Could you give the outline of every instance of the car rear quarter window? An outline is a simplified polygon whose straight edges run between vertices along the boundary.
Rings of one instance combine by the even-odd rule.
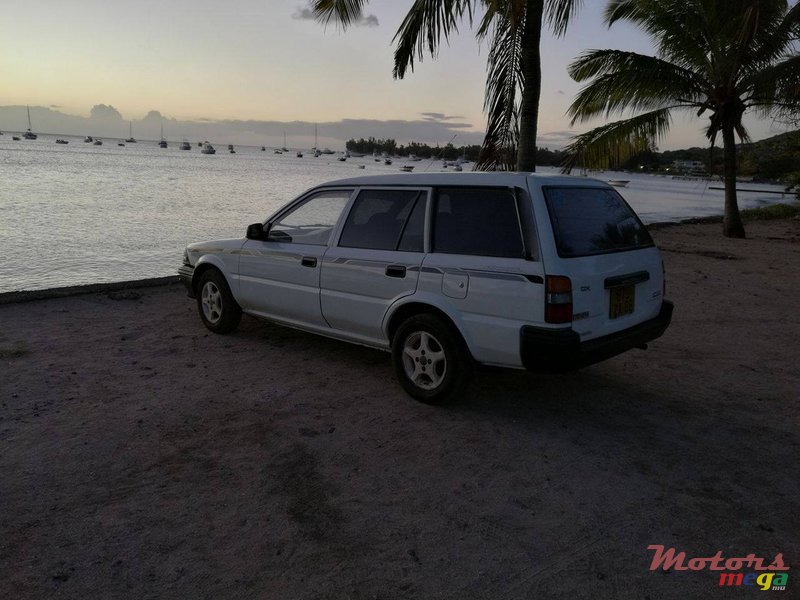
[[[383,250],[423,251],[424,233],[424,215],[427,194],[419,190],[364,190],[359,193],[346,220],[339,243],[339,247],[344,247]]]
[[[439,188],[437,198],[434,225],[433,248],[435,252],[484,256],[519,258],[524,258],[524,248],[515,195],[512,190],[501,188]]]
[[[653,241],[648,231],[631,208],[616,191],[602,188],[582,187],[545,187],[543,191],[554,233],[559,256],[567,258],[603,254],[654,246]]]

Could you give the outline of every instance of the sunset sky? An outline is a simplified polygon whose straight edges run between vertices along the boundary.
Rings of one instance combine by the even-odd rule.
[[[478,44],[467,22],[434,61],[427,58],[402,82],[392,79],[393,49],[391,40],[411,2],[394,0],[377,0],[368,4],[364,23],[343,33],[331,25],[327,29],[307,17],[305,0],[115,0],[10,0],[0,10],[4,25],[0,43],[0,106],[25,105],[48,107],[72,115],[88,116],[92,106],[102,103],[114,106],[125,119],[141,119],[152,109],[177,120],[239,120],[335,122],[347,119],[386,121],[418,121],[424,113],[436,113],[440,121],[463,124],[462,131],[483,131],[484,121],[482,110],[487,48]],[[646,37],[624,24],[609,30],[600,21],[604,1],[587,0],[565,38],[557,40],[547,33],[543,40],[544,71],[539,145],[559,146],[567,139],[570,127],[563,113],[579,88],[566,73],[566,65],[584,49],[615,47],[653,54]],[[675,121],[672,134],[660,147],[669,148],[703,145],[702,128],[706,121],[686,117]],[[767,121],[749,121],[754,140],[782,132],[785,128]],[[585,131],[590,125],[578,124],[574,131]]]

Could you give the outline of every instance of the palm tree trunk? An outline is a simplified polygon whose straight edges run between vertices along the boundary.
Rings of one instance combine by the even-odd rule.
[[[520,110],[520,126],[517,153],[517,159],[516,170],[524,172],[534,172],[536,168],[536,142],[541,85],[541,67],[540,44],[543,14],[543,0],[527,0],[525,27],[522,40],[522,74],[523,80]]]
[[[737,163],[734,127],[724,125],[722,129],[724,154],[724,176],[725,198],[723,225],[723,235],[727,237],[740,238],[745,238],[745,233],[738,206],[736,187]]]

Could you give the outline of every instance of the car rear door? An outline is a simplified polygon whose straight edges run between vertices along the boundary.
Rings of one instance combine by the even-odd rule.
[[[415,292],[424,255],[424,230],[430,192],[428,188],[411,187],[395,188],[360,188],[344,223],[338,239],[326,253],[322,264],[321,281],[321,303],[323,317],[332,328],[369,341],[382,340],[382,322],[389,306],[398,299]]]

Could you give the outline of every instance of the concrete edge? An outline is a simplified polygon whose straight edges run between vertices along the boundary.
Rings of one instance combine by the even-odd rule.
[[[646,225],[647,229],[655,230],[678,226],[694,224],[709,224],[722,223],[724,217],[720,215],[716,216],[696,217],[675,221],[664,221],[651,223]]]
[[[144,288],[175,285],[181,283],[178,276],[167,276],[163,277],[117,282],[92,284],[25,291],[17,291],[0,293],[0,305],[81,295],[103,293]]]

